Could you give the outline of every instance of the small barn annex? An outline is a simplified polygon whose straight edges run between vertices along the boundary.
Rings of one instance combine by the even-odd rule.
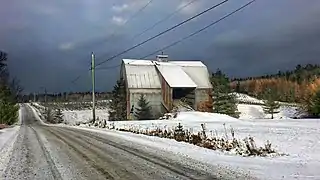
[[[152,109],[153,115],[156,117],[172,110],[176,102],[182,99],[195,109],[197,109],[198,104],[208,100],[210,96],[209,95],[212,89],[212,86],[210,82],[209,73],[207,67],[200,61],[168,61],[168,56],[164,55],[158,55],[156,60],[123,59],[121,67],[121,77],[125,81],[127,106],[127,118],[130,119],[130,111],[132,107],[136,107],[141,94],[144,94]]]

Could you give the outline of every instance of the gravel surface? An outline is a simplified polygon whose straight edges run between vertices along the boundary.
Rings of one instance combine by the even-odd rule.
[[[22,111],[22,124],[9,162],[1,179],[28,179],[32,180],[57,179],[97,179],[124,179],[135,180],[144,179],[148,180],[155,179],[164,179],[168,180],[173,179],[230,179],[228,178],[216,177],[213,172],[213,168],[206,164],[182,157],[179,161],[174,160],[178,156],[169,153],[165,156],[145,151],[143,147],[136,145],[123,139],[108,136],[99,133],[66,127],[56,127],[41,125],[36,119],[30,107],[25,105]]]

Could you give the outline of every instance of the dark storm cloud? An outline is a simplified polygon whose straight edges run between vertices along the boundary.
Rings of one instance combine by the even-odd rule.
[[[310,8],[308,14],[309,15],[303,14],[290,21],[288,20],[278,24],[275,24],[275,18],[271,23],[265,22],[273,26],[263,26],[263,30],[255,32],[250,32],[250,34],[236,30],[220,34],[220,37],[216,38],[212,45],[208,49],[217,60],[212,62],[219,63],[220,68],[224,69],[233,76],[238,76],[259,75],[269,73],[274,73],[280,70],[286,70],[294,68],[298,64],[314,63],[319,64],[320,46],[320,20],[314,17],[320,17],[320,11],[317,11],[320,7],[318,2],[316,8]]]
[[[220,1],[216,0],[200,0],[146,34],[133,40],[132,37],[184,4],[189,0],[156,0],[138,16],[123,27],[125,20],[149,0],[114,0],[110,1],[100,0],[91,1],[85,0],[63,0],[49,1],[35,0],[25,1],[19,0],[13,1],[5,0],[0,7],[0,47],[9,53],[11,74],[19,78],[27,92],[39,91],[39,87],[44,86],[50,91],[77,91],[90,90],[90,78],[88,70],[90,63],[90,55],[93,50],[96,54],[98,64],[109,57],[146,39]],[[231,76],[238,76],[257,75],[293,67],[298,63],[318,63],[320,54],[320,18],[320,2],[316,0],[303,1],[299,0],[259,0],[241,12],[218,24],[214,27],[184,42],[165,51],[173,59],[197,59],[202,60],[208,65],[210,70],[220,68],[227,71]],[[165,46],[189,34],[249,1],[247,0],[231,1],[216,10],[138,48],[100,66],[107,67],[118,65],[122,58],[138,58]],[[106,90],[111,88],[119,75],[119,67],[110,69],[97,71],[97,90]],[[74,85],[70,82],[79,75],[82,77]]]

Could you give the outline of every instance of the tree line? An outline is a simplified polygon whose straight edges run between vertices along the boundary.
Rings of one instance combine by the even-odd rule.
[[[316,110],[317,104],[320,104],[317,100],[320,89],[320,65],[314,65],[308,64],[304,66],[298,64],[295,69],[291,71],[281,72],[280,70],[277,74],[255,77],[251,77],[240,79],[233,79],[230,84],[232,89],[236,92],[243,93],[262,99],[266,98],[265,97],[265,92],[269,91],[275,101],[279,101],[291,103],[298,103],[303,111],[307,112],[308,116],[313,117],[320,117],[320,110]]]
[[[40,93],[34,94],[36,93],[30,93],[26,95],[20,95],[19,100],[20,98],[22,102],[36,101],[37,102],[43,102],[47,101],[48,102],[81,102],[87,102],[92,100],[92,92],[64,92],[60,93]],[[95,92],[96,101],[97,100],[106,100],[110,99],[110,97],[111,93],[107,92]]]

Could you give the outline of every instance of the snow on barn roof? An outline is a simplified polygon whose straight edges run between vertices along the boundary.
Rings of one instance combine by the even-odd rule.
[[[147,64],[149,63],[143,64],[132,64],[124,61],[125,65],[125,69],[127,80],[128,88],[161,88],[160,82],[155,66],[152,64]]]
[[[207,67],[200,61],[175,61],[161,62],[154,60],[147,60],[127,59],[123,59],[123,63],[125,66],[128,82],[128,88],[161,88],[161,86],[156,67],[158,67],[158,69],[164,77],[171,87],[187,87],[208,88],[212,88],[209,78],[209,73]],[[150,75],[151,79],[149,83],[146,80]],[[148,72],[150,74],[145,74],[144,72]],[[166,66],[164,67],[159,67],[161,66]]]
[[[211,84],[208,70],[206,66],[183,66],[181,67],[188,76],[197,84],[197,88],[212,88],[212,84]]]
[[[157,68],[170,87],[193,87],[193,88],[197,87],[197,86],[188,75],[184,72],[180,66],[174,65],[168,63],[168,64],[161,63],[160,65],[156,65]]]
[[[123,59],[123,63],[126,65],[149,65],[154,66],[153,62],[151,61],[153,60],[145,60],[129,59]]]
[[[196,67],[194,66],[203,67],[207,67],[200,61],[170,61],[170,63],[175,64],[180,66],[191,67]]]

